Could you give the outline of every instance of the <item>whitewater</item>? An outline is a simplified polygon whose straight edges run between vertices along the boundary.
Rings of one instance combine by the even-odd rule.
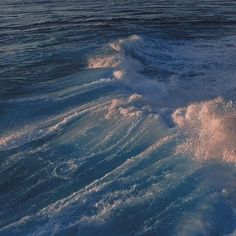
[[[236,236],[236,44],[236,6],[234,2],[201,0],[177,3],[169,1],[92,1],[86,4],[79,1],[51,1],[30,1],[4,0],[2,14],[5,20],[1,22],[0,69],[0,202],[0,235],[20,235],[141,236],[167,235],[190,236],[204,235],[217,236]]]

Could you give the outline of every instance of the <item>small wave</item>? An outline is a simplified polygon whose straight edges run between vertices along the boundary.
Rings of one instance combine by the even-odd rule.
[[[194,154],[198,159],[220,158],[226,161],[231,162],[236,162],[236,106],[231,102],[227,102],[220,98],[208,101],[197,103],[192,104],[184,108],[177,109],[173,114],[173,120],[184,134],[186,138],[184,142],[177,147],[177,152],[180,153],[186,153],[186,152]]]
[[[123,49],[122,45],[129,43],[134,43],[132,42],[140,41],[142,38],[140,36],[136,35],[131,35],[131,36],[125,39],[119,39],[118,41],[110,43],[109,46],[114,50],[117,52],[121,52]]]
[[[142,38],[136,35],[132,35],[126,39],[121,39],[117,41],[113,42],[109,44],[109,48],[113,49],[116,52],[111,55],[101,56],[97,56],[93,57],[88,60],[88,68],[90,69],[107,68],[116,68],[116,69],[113,73],[114,78],[120,80],[124,78],[125,75],[126,79],[132,74],[138,71],[142,68],[142,66],[137,60],[133,59],[126,55],[125,54],[125,47],[127,47],[130,43],[130,46],[135,47],[134,42],[138,41]]]
[[[62,128],[70,122],[71,122],[79,117],[80,115],[90,111],[94,111],[99,110],[99,108],[104,106],[103,102],[100,107],[100,105],[92,104],[85,105],[61,115],[55,116],[57,117],[50,118],[43,122],[36,123],[31,125],[28,125],[21,129],[13,132],[9,134],[2,135],[2,137],[0,137],[0,150],[8,150],[25,144],[45,137],[54,133]]]

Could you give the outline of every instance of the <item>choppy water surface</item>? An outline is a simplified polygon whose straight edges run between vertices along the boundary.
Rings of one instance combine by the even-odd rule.
[[[0,235],[98,235],[105,236],[158,235],[165,236],[172,235],[189,236],[193,235],[234,236],[236,232],[236,54],[236,2],[216,0],[174,1],[163,0],[97,1],[33,1],[1,0],[0,7],[0,184]]]

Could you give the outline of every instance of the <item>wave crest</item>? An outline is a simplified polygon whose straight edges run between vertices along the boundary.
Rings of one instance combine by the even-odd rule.
[[[194,154],[198,158],[202,159],[217,158],[222,158],[226,161],[232,162],[236,162],[236,109],[235,105],[231,102],[227,102],[220,98],[208,101],[192,104],[184,108],[177,109],[172,116],[173,120],[185,135],[186,139],[182,144],[178,145],[177,150],[178,153],[190,153]]]
[[[100,57],[90,58],[88,61],[88,68],[91,69],[108,68],[113,68],[117,66],[118,66],[119,63],[118,58],[111,56],[107,56],[105,57]]]

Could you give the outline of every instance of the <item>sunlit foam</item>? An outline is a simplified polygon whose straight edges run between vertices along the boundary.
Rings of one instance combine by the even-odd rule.
[[[113,56],[107,56],[103,57],[100,57],[90,58],[88,62],[88,68],[90,69],[107,68],[113,68],[117,66],[118,66],[119,62],[118,58],[117,58]]]
[[[120,70],[117,70],[113,72],[113,75],[116,79],[121,80],[122,79],[124,75],[124,71]]]
[[[7,135],[3,137],[0,138],[0,148],[2,148],[6,146],[10,143],[11,143],[11,144],[15,142],[15,140],[19,139],[20,138],[24,135],[24,131],[19,131],[13,134]]]
[[[125,39],[120,39],[116,41],[109,44],[109,47],[116,51],[115,53],[110,54],[106,56],[99,56],[91,58],[88,61],[88,68],[90,69],[105,68],[115,68],[118,70],[114,71],[113,76],[118,79],[122,79],[125,72],[134,70],[135,71],[139,71],[139,68],[141,68],[141,65],[137,61],[126,56],[124,51],[125,45],[129,45],[129,43],[133,43],[141,39],[142,38],[136,35],[133,35]]]
[[[134,103],[141,99],[142,97],[141,95],[137,94],[132,94],[131,96],[126,99],[124,98],[116,99],[112,99],[110,106],[108,108],[108,112],[106,116],[107,119],[109,119],[113,116],[118,114],[123,116],[124,117],[136,117],[141,115],[142,113],[142,111],[141,111],[134,106]]]
[[[142,95],[136,93],[132,95],[131,95],[128,100],[129,104],[131,102],[135,102],[141,99],[142,97]]]
[[[114,50],[118,52],[122,51],[121,50],[121,46],[119,42],[112,42],[114,43],[110,43],[109,46]]]
[[[122,50],[122,44],[132,42],[133,42],[143,39],[140,36],[136,35],[131,35],[131,36],[125,39],[120,39],[117,41],[110,43],[109,46],[114,50],[118,52],[121,52]]]
[[[212,157],[224,159],[225,161],[234,162],[236,161],[236,108],[232,102],[226,102],[221,98],[217,98],[217,99],[199,103],[192,104],[185,108],[181,108],[176,110],[172,116],[174,121],[186,137],[186,140],[181,144],[177,147],[177,152],[182,153],[192,153],[198,158],[203,159],[214,158]]]
[[[129,107],[131,108],[119,108],[119,110],[120,114],[124,116],[125,117],[136,117],[142,114],[142,112],[137,110],[133,107]]]

